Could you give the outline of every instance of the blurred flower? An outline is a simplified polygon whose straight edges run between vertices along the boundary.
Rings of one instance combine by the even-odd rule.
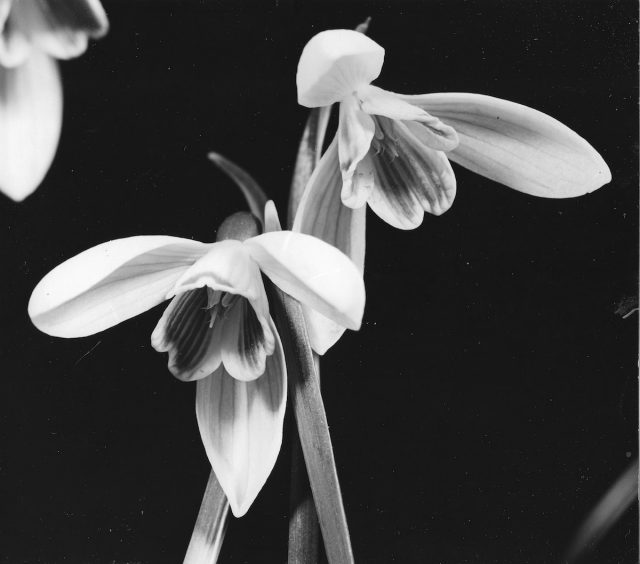
[[[99,0],[0,0],[0,190],[16,201],[21,201],[36,189],[44,177],[54,157],[60,133],[62,116],[62,89],[56,59],[66,59],[78,56],[85,51],[89,37],[99,38],[107,32],[108,20]]]
[[[64,262],[44,277],[34,290],[27,309],[34,324],[46,334],[63,337],[81,337],[99,332],[145,311],[169,298],[173,298],[152,334],[152,344],[156,350],[169,353],[169,370],[182,381],[198,380],[196,406],[199,427],[209,460],[236,516],[244,515],[270,474],[280,449],[286,397],[286,369],[281,342],[270,314],[261,272],[283,291],[336,322],[355,330],[360,327],[365,301],[363,278],[347,256],[317,238],[284,230],[257,235],[256,221],[249,213],[232,215],[219,229],[225,239],[209,244],[169,236],[141,236],[111,241],[92,248]],[[271,202],[264,215],[267,228],[280,228]]]
[[[302,52],[297,71],[298,102],[308,108],[340,103],[338,133],[319,166],[320,171],[309,185],[308,190],[325,191],[335,168],[339,166],[342,180],[340,189],[342,203],[351,208],[358,209],[367,202],[374,212],[391,225],[403,229],[415,228],[422,222],[424,211],[438,215],[450,208],[456,192],[456,181],[448,158],[475,172],[520,191],[541,197],[560,198],[577,196],[596,189],[611,180],[609,169],[599,154],[580,136],[553,118],[525,106],[483,95],[462,93],[432,94],[409,96],[392,93],[370,84],[381,72],[385,50],[365,35],[351,30],[328,30],[320,33],[311,39]],[[306,204],[312,206],[319,196],[308,195]]]

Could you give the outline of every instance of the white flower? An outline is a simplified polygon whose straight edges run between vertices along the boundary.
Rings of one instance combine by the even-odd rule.
[[[304,48],[298,64],[297,87],[299,104],[311,108],[339,104],[339,129],[310,178],[297,210],[293,230],[318,237],[342,250],[363,272],[365,249],[365,203],[388,224],[401,229],[412,229],[421,224],[425,211],[439,216],[451,206],[456,192],[456,181],[450,160],[486,177],[527,194],[551,198],[562,198],[578,196],[594,190],[611,180],[610,171],[601,156],[580,136],[554,118],[522,105],[484,95],[464,93],[449,93],[408,96],[386,91],[371,84],[381,73],[385,50],[364,34],[349,30],[328,30],[315,35]],[[337,341],[344,330],[316,313],[305,311],[310,323],[309,332],[327,348]]]
[[[209,460],[236,516],[245,514],[272,470],[280,448],[286,399],[286,369],[280,338],[270,314],[262,273],[280,289],[335,322],[352,329],[359,329],[365,302],[364,283],[358,270],[342,252],[314,237],[282,230],[250,237],[243,241],[230,239],[208,244],[169,236],[141,236],[111,241],[91,248],[59,265],[42,279],[33,292],[28,309],[32,321],[42,332],[59,337],[81,337],[99,332],[143,312],[169,298],[173,298],[153,332],[152,343],[157,350],[169,353],[169,370],[180,380],[198,380],[196,400],[197,421]],[[280,228],[271,202],[264,215],[267,228]]]
[[[78,56],[85,51],[89,37],[98,38],[107,32],[108,21],[99,0],[0,0],[0,190],[16,201],[21,201],[36,189],[47,172],[55,154],[60,133],[62,116],[62,89],[56,59],[66,59]]]

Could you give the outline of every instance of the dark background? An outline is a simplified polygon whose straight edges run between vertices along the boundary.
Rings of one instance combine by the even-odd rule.
[[[410,232],[396,231],[369,213],[366,283],[368,300],[362,331],[347,334],[323,360],[323,389],[356,559],[363,563],[559,563],[575,531],[591,508],[637,454],[637,313],[624,320],[614,312],[623,297],[636,295],[638,218],[637,7],[634,1],[582,1],[276,2],[106,2],[112,31],[78,60],[63,63],[65,118],[59,152],[42,187],[22,204],[0,200],[2,278],[0,414],[1,563],[176,563],[184,556],[209,470],[194,417],[195,386],[174,380],[148,340],[163,306],[98,335],[66,341],[38,333],[25,314],[30,292],[42,276],[66,258],[105,240],[140,234],[167,234],[211,241],[223,217],[245,207],[239,192],[204,156],[213,148],[248,168],[284,211],[296,147],[307,112],[296,104],[295,69],[302,46],[316,31],[352,26],[372,15],[371,36],[388,50],[379,86],[405,93],[468,91],[498,96],[535,107],[563,121],[591,142],[611,167],[613,183],[586,197],[562,202],[522,195],[455,166],[459,193],[451,210]],[[289,429],[273,474],[247,516],[231,522],[221,556],[222,564],[286,561],[289,455]],[[585,563],[637,563],[637,510],[628,511]]]

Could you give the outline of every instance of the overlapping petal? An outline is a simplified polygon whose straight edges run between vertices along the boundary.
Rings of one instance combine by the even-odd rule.
[[[459,146],[447,155],[454,161],[477,173],[515,189],[532,195],[550,198],[562,198],[579,196],[597,189],[611,180],[610,171],[603,159],[589,143],[569,128],[548,115],[523,105],[484,95],[464,93],[443,93],[401,97],[406,101],[419,106],[439,118],[457,131],[460,141]]]
[[[423,210],[435,215],[439,215],[451,207],[456,191],[456,183],[455,176],[444,152],[434,150],[424,144],[415,136],[407,123],[379,116],[375,120],[381,134],[377,144],[359,166],[374,171],[374,188],[368,202],[373,211],[392,226],[402,229],[412,229],[421,224],[423,217]]]
[[[363,34],[352,30],[327,30],[318,34],[311,39],[304,48],[298,64],[296,80],[299,104],[308,107],[317,107],[326,106],[340,101],[363,85],[368,84],[380,75],[384,57],[384,48]]]
[[[332,246],[314,237],[294,232],[287,231],[266,233],[248,240],[245,243],[261,270],[282,290],[307,306],[311,307],[332,320],[351,329],[358,329],[361,323],[365,300],[364,283],[360,271],[348,257]]]
[[[433,149],[444,151],[450,151],[458,145],[458,138],[454,129],[428,113],[421,108],[405,101],[398,95],[371,85],[359,89],[357,95],[360,101],[360,106],[363,111],[369,114],[381,116],[396,120],[406,121],[408,125],[415,125],[417,133],[422,143]],[[420,122],[419,126],[412,122]]]
[[[375,131],[375,124],[372,117],[360,110],[356,96],[348,96],[340,105],[338,133],[337,132],[339,161],[343,183],[341,195],[342,202],[348,207],[357,208],[365,204],[370,192],[370,185],[353,177],[357,166],[369,151]]]
[[[222,323],[211,324],[211,315],[207,308],[208,298],[206,289],[199,288],[174,297],[154,329],[151,339],[152,346],[159,352],[169,352],[168,368],[175,377],[184,381],[196,380],[210,375],[219,367],[222,360]]]
[[[168,292],[185,270],[207,251],[210,245],[180,238],[164,236],[138,236],[107,242],[87,250],[61,264],[44,277],[33,291],[28,308],[29,314],[36,327],[48,334],[61,337],[79,337],[93,334],[108,328],[145,311],[165,300]]]
[[[354,209],[342,205],[340,195],[342,188],[342,179],[339,168],[337,143],[334,139],[312,174],[300,202],[293,226],[294,231],[314,236],[336,247],[351,259],[362,274],[364,269],[366,218],[366,206]],[[343,325],[337,324],[311,308],[303,305],[303,310],[312,347],[319,354],[323,354],[336,343],[346,329]]]
[[[18,17],[16,17],[17,11],[13,7],[15,3],[13,0],[0,0],[0,66],[9,67],[14,67],[23,63],[27,58],[31,50],[30,42],[28,34],[23,30]]]
[[[233,513],[237,518],[245,514],[267,479],[276,461],[282,440],[282,430],[287,394],[285,359],[280,341],[274,326],[273,333],[276,337],[274,353],[267,358],[265,373],[256,380],[244,382],[230,376],[222,366],[211,376],[198,381],[196,400],[196,412],[201,435],[211,465],[229,501]]]
[[[57,147],[61,128],[62,112],[62,92],[57,63],[45,54],[34,50],[22,64],[13,68],[0,67],[0,190],[16,201],[21,201],[36,189],[46,174],[55,154]]]

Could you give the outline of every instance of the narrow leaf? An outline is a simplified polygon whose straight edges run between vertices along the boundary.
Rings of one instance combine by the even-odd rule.
[[[257,217],[262,220],[265,206],[268,200],[267,196],[255,179],[244,170],[233,162],[221,155],[215,152],[210,152],[207,157],[214,163],[235,182],[242,192],[247,202],[250,211]]]

